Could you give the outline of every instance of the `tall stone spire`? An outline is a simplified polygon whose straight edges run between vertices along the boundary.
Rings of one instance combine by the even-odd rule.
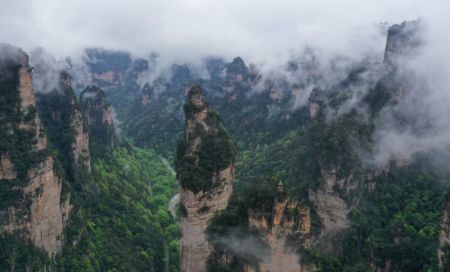
[[[232,185],[234,170],[234,148],[226,131],[221,124],[220,118],[217,113],[209,108],[203,96],[203,92],[200,87],[196,86],[190,89],[185,107],[186,122],[184,142],[178,146],[176,167],[178,180],[181,186],[180,191],[181,217],[181,259],[180,266],[182,272],[199,272],[206,271],[207,259],[212,249],[206,238],[205,231],[211,219],[218,213],[226,208],[232,192]]]

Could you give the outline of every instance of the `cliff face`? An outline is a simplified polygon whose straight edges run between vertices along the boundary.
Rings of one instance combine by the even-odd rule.
[[[75,166],[79,167],[81,166],[86,168],[90,173],[91,167],[91,162],[89,146],[89,137],[87,125],[85,121],[79,104],[76,99],[75,94],[72,88],[71,78],[68,74],[63,72],[61,75],[61,82],[60,84],[66,95],[69,101],[69,104],[71,108],[69,124],[74,135],[74,140],[71,145],[72,154]]]
[[[336,245],[330,242],[333,237],[341,234],[347,230],[350,226],[350,221],[347,215],[350,213],[351,209],[338,192],[338,190],[344,191],[348,191],[352,190],[352,175],[346,178],[338,180],[337,177],[338,168],[327,169],[323,168],[321,172],[323,181],[317,190],[308,190],[308,198],[315,207],[317,214],[321,221],[321,230],[317,240],[321,249],[330,252],[336,252],[337,248]]]
[[[47,148],[47,137],[44,132],[41,121],[37,115],[32,119],[31,116],[33,111],[36,112],[36,105],[35,98],[33,93],[32,84],[32,79],[31,68],[28,62],[28,58],[24,53],[19,56],[20,60],[19,81],[17,90],[19,94],[19,114],[23,116],[29,116],[30,118],[24,118],[19,124],[19,129],[30,132],[35,135],[35,141],[32,145],[33,151],[41,151]]]
[[[44,123],[49,134],[48,136],[55,147],[57,147],[64,156],[69,155],[70,159],[70,165],[67,165],[67,171],[72,172],[81,167],[90,171],[91,163],[89,147],[89,137],[87,125],[73,89],[70,75],[64,71],[60,73],[58,88],[48,92],[38,94],[37,98],[38,106],[43,117]]]
[[[202,90],[198,87],[193,87],[188,94],[188,100],[185,106],[186,119],[185,138],[184,146],[178,148],[177,171],[178,179],[181,185],[180,193],[181,215],[180,221],[181,235],[181,261],[180,265],[181,271],[206,271],[206,261],[212,249],[206,238],[205,231],[211,219],[219,212],[226,208],[232,192],[232,184],[234,171],[232,147],[221,126],[218,118],[215,113],[210,110],[202,95]]]
[[[114,147],[116,144],[116,138],[114,129],[112,108],[111,107],[104,92],[99,88],[95,86],[89,86],[81,93],[80,100],[81,108],[86,118],[88,129],[89,127],[89,135],[91,143],[91,147],[94,146],[99,151],[105,148]],[[76,141],[84,142],[86,137],[82,135]],[[78,120],[75,120],[75,125],[81,121],[78,117]],[[82,115],[78,115],[79,118]],[[80,129],[79,125],[77,129]]]
[[[1,179],[10,180],[14,179],[17,177],[17,173],[12,162],[10,157],[9,154],[5,153],[7,154],[2,154],[0,160],[0,181]]]
[[[437,253],[438,259],[438,263],[440,267],[440,268],[447,267],[449,266],[448,261],[448,249],[450,245],[450,201],[447,201],[447,202],[444,208],[441,226],[441,230],[439,236],[439,245]]]
[[[394,65],[403,58],[413,57],[417,52],[417,51],[423,43],[422,34],[422,28],[421,23],[418,19],[417,21],[406,21],[401,24],[397,24],[390,27],[388,31],[387,39],[384,58],[384,63],[388,65]]]
[[[71,206],[68,195],[62,197],[62,181],[56,172],[54,157],[49,155],[47,139],[41,120],[36,112],[36,106],[32,86],[32,77],[27,55],[21,50],[5,46],[9,53],[0,59],[0,72],[1,97],[3,101],[13,100],[17,103],[8,103],[8,107],[2,105],[1,109],[2,125],[2,138],[4,133],[8,134],[7,142],[1,142],[0,150],[1,160],[0,176],[3,189],[0,210],[0,232],[16,234],[23,238],[28,239],[36,246],[42,249],[50,255],[55,255],[61,250],[63,242],[64,228],[67,223],[71,210]]]
[[[93,83],[103,88],[117,88],[122,86],[131,80],[132,81],[138,79],[138,77],[149,69],[149,63],[147,60],[138,58],[136,59],[132,58],[131,54],[127,52],[106,50],[93,48],[85,49],[85,56],[84,61],[91,73]]]
[[[84,166],[90,173],[91,167],[91,161],[89,147],[89,135],[83,119],[83,116],[80,110],[77,110],[73,113],[71,125],[73,129],[75,138],[72,144],[72,149],[74,161],[77,166]]]
[[[264,272],[268,271],[273,272],[304,272],[313,271],[311,265],[299,261],[298,248],[298,244],[304,249],[309,248],[312,242],[311,219],[310,211],[308,207],[303,207],[296,201],[287,196],[276,198],[270,214],[266,214],[250,208],[248,209],[249,221],[249,227],[258,231],[262,240],[268,247],[268,252],[267,256],[259,261],[259,266],[258,271]],[[255,271],[252,267],[248,266],[244,271]]]
[[[392,102],[397,103],[405,102],[405,96],[413,91],[419,86],[424,84],[420,81],[421,76],[416,74],[411,67],[411,61],[418,56],[425,42],[423,35],[423,23],[419,20],[414,21],[406,21],[401,24],[397,24],[390,27],[388,31],[383,64],[383,75],[379,83],[379,85],[386,87],[389,91]]]

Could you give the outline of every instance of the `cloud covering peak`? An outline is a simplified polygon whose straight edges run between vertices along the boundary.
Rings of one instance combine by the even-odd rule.
[[[196,0],[172,0],[162,1],[132,0],[128,1],[108,0],[42,0],[26,1],[2,0],[0,41],[17,45],[28,49],[35,46],[41,46],[56,55],[70,55],[85,47],[101,47],[126,50],[141,54],[157,51],[163,57],[181,61],[189,61],[205,56],[216,55],[230,58],[239,55],[252,62],[268,62],[288,57],[289,52],[299,50],[308,45],[327,54],[343,54],[350,55],[372,50],[383,48],[384,38],[380,28],[380,22],[399,22],[420,17],[433,19],[436,10],[449,10],[450,5],[446,1],[436,0],[427,1],[413,0],[369,0],[365,1],[351,0],[332,1],[280,0],[261,1],[253,0],[220,0],[216,1]]]

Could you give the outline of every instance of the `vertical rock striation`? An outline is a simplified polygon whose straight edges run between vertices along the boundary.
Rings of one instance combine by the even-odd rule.
[[[117,142],[115,132],[112,109],[103,90],[95,86],[89,86],[81,93],[80,100],[81,108],[86,118],[89,131],[89,135],[90,145],[93,152],[102,153],[107,149],[116,146]],[[81,134],[79,141],[84,141],[84,140]]]
[[[60,84],[66,95],[69,100],[69,105],[72,110],[70,113],[70,119],[69,123],[74,136],[74,140],[71,145],[71,148],[73,160],[76,167],[85,167],[90,173],[91,167],[91,162],[89,146],[89,137],[87,125],[85,121],[79,104],[76,98],[74,90],[72,88],[72,84],[70,75],[64,72],[61,75],[61,82]]]
[[[390,27],[388,31],[387,39],[384,56],[384,64],[390,66],[394,66],[398,65],[398,61],[401,61],[402,58],[409,58],[415,56],[417,53],[417,51],[424,42],[422,35],[423,26],[420,20],[416,20],[414,21],[406,21],[401,24],[397,24]]]
[[[210,109],[205,101],[200,87],[192,87],[188,93],[188,99],[184,109],[186,117],[185,138],[182,144],[178,145],[176,169],[178,179],[180,183],[181,226],[181,271],[194,271],[198,272],[205,271],[207,259],[212,249],[206,238],[205,231],[211,219],[218,213],[226,208],[232,192],[232,185],[234,170],[234,150],[227,133],[220,123],[220,118],[217,113]]]
[[[448,258],[448,253],[450,246],[450,200],[448,200],[444,208],[441,226],[441,230],[439,236],[437,255],[438,257],[438,263],[440,268],[448,268],[449,266],[447,258]]]
[[[32,85],[32,75],[27,56],[22,50],[6,45],[1,45],[0,49],[4,54],[0,56],[0,101],[6,101],[5,105],[0,105],[1,132],[0,153],[1,157],[0,178],[2,189],[2,196],[0,200],[0,233],[16,234],[20,237],[30,240],[34,245],[51,255],[59,254],[63,244],[64,228],[70,215],[71,207],[68,194],[64,197],[67,201],[63,201],[62,190],[62,181],[55,170],[55,160],[48,150],[48,140],[41,121],[36,111],[36,105]]]
[[[298,202],[287,196],[280,196],[275,199],[272,207],[272,211],[269,215],[250,208],[248,209],[249,221],[249,227],[256,230],[261,234],[261,238],[268,247],[268,254],[259,261],[258,271],[265,272],[307,272],[312,271],[311,265],[302,263],[297,252],[300,244],[302,248],[310,248],[312,236],[311,225],[311,217],[309,207],[302,207]],[[255,270],[249,266],[244,270],[250,272]]]
[[[54,146],[60,150],[62,156],[69,156],[69,162],[65,165],[66,169],[69,173],[73,173],[79,168],[84,168],[89,172],[91,167],[91,163],[89,145],[89,137],[87,125],[74,91],[72,88],[71,76],[65,70],[59,74],[59,82],[56,89],[37,94],[37,99],[38,107],[43,118],[45,126],[47,130],[49,138]]]

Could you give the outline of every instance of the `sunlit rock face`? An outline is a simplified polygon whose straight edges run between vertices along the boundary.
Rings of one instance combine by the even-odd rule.
[[[9,141],[1,144],[0,151],[1,162],[0,167],[0,180],[5,198],[0,199],[0,232],[14,233],[25,239],[29,240],[37,247],[43,250],[50,255],[55,255],[59,253],[63,245],[64,229],[68,222],[71,210],[70,198],[68,194],[62,196],[62,180],[55,169],[55,160],[48,150],[48,141],[40,118],[36,111],[36,104],[32,84],[32,75],[27,56],[22,50],[6,45],[1,45],[0,68],[0,84],[2,88],[0,95],[3,101],[9,101],[9,107],[2,107],[0,111],[2,138],[6,132]]]
[[[307,207],[303,207],[296,201],[286,196],[277,198],[273,204],[272,210],[271,214],[261,213],[250,208],[248,211],[250,228],[256,229],[261,234],[261,238],[268,248],[268,254],[263,258],[259,262],[257,271],[266,272],[304,272],[313,271],[311,265],[303,263],[298,254],[298,247],[305,248],[310,248],[312,240],[311,219],[310,209]],[[248,265],[244,270],[250,272],[256,270]]]
[[[213,249],[206,239],[205,231],[211,219],[218,213],[226,208],[232,192],[232,184],[234,172],[233,159],[219,161],[218,167],[211,169],[204,169],[205,159],[205,147],[211,147],[214,151],[215,145],[210,146],[211,140],[220,142],[224,136],[221,134],[223,129],[204,99],[202,91],[199,87],[193,87],[188,94],[188,98],[185,108],[186,120],[184,148],[179,148],[178,152],[177,173],[181,186],[180,193],[181,215],[180,219],[181,237],[181,261],[180,265],[181,271],[206,271],[207,258]],[[224,141],[225,151],[231,154],[228,146],[229,142]],[[202,171],[203,175],[195,176],[194,171]]]

